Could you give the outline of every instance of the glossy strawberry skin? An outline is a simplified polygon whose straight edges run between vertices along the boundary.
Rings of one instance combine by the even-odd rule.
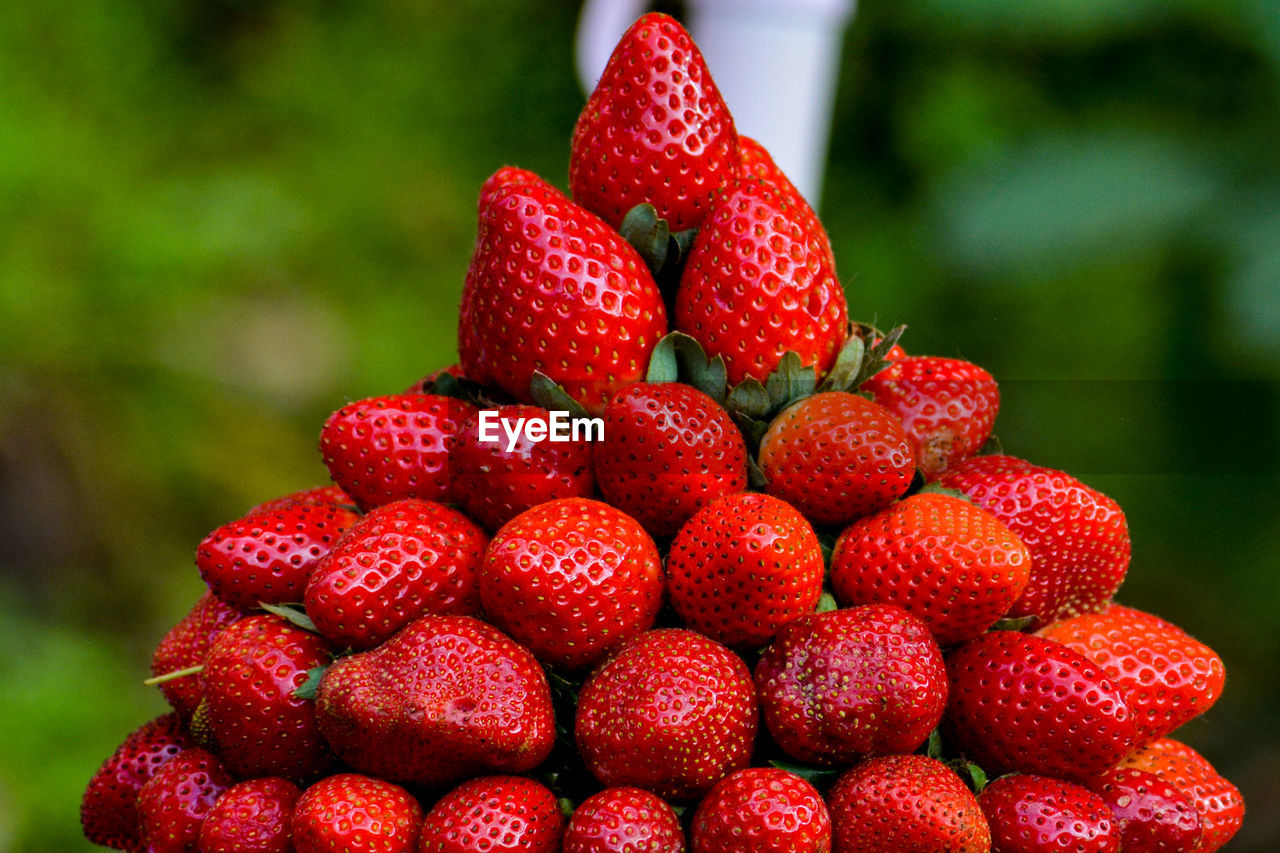
[[[488,539],[476,524],[456,510],[439,503],[417,499],[404,499],[377,507],[353,525],[312,572],[304,597],[305,609],[321,634],[338,648],[368,649],[385,641],[412,619],[427,614],[479,615],[479,567]]]
[[[686,30],[670,16],[652,12],[638,19],[621,38],[575,126],[570,155],[570,187],[575,199],[616,228],[632,206],[652,203],[674,232],[699,226],[706,217],[716,190],[735,173],[737,162],[737,135],[730,115],[700,53]]]
[[[1172,624],[1151,614],[1113,603],[1100,613],[1082,615],[1052,623],[1037,633],[1072,648],[1099,665],[1120,688],[1137,717],[1139,744],[1145,744],[1164,736],[1211,707],[1223,690],[1225,678],[1224,664],[1217,654]]]
[[[559,191],[538,174],[530,170],[509,165],[504,165],[491,174],[483,183],[478,196],[477,211],[483,211],[501,189],[508,186],[534,186],[549,190]]]
[[[498,190],[481,213],[477,240],[464,285],[458,331],[461,361],[466,375],[498,385],[520,402],[533,402],[529,386],[534,372],[538,370],[562,386],[568,394],[592,413],[600,412],[612,393],[644,376],[652,349],[667,330],[666,308],[652,276],[637,252],[605,223],[551,188],[516,183]]]
[[[574,811],[568,822],[562,841],[562,853],[685,853],[686,847],[684,832],[679,818],[669,804],[651,792],[636,787],[618,786],[599,791],[585,799]]]
[[[669,800],[695,800],[726,774],[748,766],[758,725],[757,702],[749,672],[742,660],[723,646],[698,633],[680,628],[652,630],[630,641],[593,671],[580,690],[574,729],[575,742],[587,768],[603,786],[638,786]]]
[[[344,531],[358,520],[359,515],[351,510],[329,504],[294,503],[278,509],[255,513],[225,524],[208,534],[198,547],[196,558],[197,567],[213,594],[229,605],[245,613],[258,609],[260,604],[283,604],[301,600],[310,574],[317,562],[333,547]]]
[[[817,524],[842,525],[886,507],[910,487],[916,465],[906,435],[897,419],[882,407],[854,393],[823,391],[787,407],[773,420],[760,442],[759,464],[768,481],[767,492],[789,502]]]
[[[167,632],[153,652],[150,669],[153,677],[203,665],[215,637],[228,625],[244,617],[240,611],[223,602],[206,589],[187,614]],[[173,709],[185,720],[189,720],[204,696],[204,680],[201,672],[161,682],[159,686]]]
[[[234,782],[232,775],[217,756],[198,746],[183,751],[166,763],[139,789],[137,805],[147,853],[195,853],[202,825],[216,801]]]
[[[143,853],[145,846],[137,805],[138,792],[165,763],[183,751],[195,745],[186,732],[177,713],[169,713],[155,718],[129,734],[91,778],[82,797],[81,808],[81,822],[84,835],[92,844],[133,853]]]
[[[932,853],[945,850],[951,853],[990,853],[991,836],[984,816],[973,793],[950,768],[935,758],[913,754],[871,757],[856,764],[839,777],[827,795],[834,832],[834,853],[874,853],[891,850],[897,853]]]
[[[364,511],[405,497],[448,502],[452,497],[450,455],[460,423],[476,409],[464,401],[432,394],[398,394],[366,398],[346,405],[331,413],[322,428],[318,447],[332,478]]]
[[[1120,762],[1120,767],[1147,771],[1186,794],[1191,800],[1201,818],[1202,838],[1194,853],[1212,853],[1228,843],[1240,829],[1245,813],[1245,804],[1240,791],[1193,748],[1179,741],[1165,737],[1140,748]]]
[[[655,537],[671,537],[693,513],[716,497],[743,491],[747,486],[747,457],[742,435],[727,412],[709,396],[691,386],[679,383],[638,383],[622,390],[609,401],[602,415],[604,440],[593,444],[594,471],[600,491],[607,500],[638,520]]]
[[[484,557],[479,577],[480,601],[489,620],[532,651],[541,663],[568,670],[580,670],[598,662],[605,654],[651,627],[662,604],[664,584],[661,560],[654,541],[635,519],[602,502],[577,497],[540,504],[514,518],[495,535]]]
[[[833,270],[836,266],[834,254],[825,228],[808,202],[776,163],[766,148],[754,139],[740,134],[738,138],[739,146],[739,174],[759,179],[791,204],[806,231],[816,236],[821,244]]]
[[[334,758],[319,733],[312,700],[295,697],[294,691],[307,681],[310,669],[329,663],[333,651],[321,637],[303,630],[275,615],[261,614],[242,619],[220,633],[209,653],[204,672],[206,720],[219,754],[230,770],[240,777],[275,775],[298,779],[325,770],[331,765]]]
[[[923,621],[897,606],[876,604],[806,616],[784,627],[757,663],[754,676],[766,725],[775,742],[790,756],[801,761],[824,764],[848,763],[866,755],[914,751],[927,737],[942,717],[947,697],[947,678],[941,652]]]
[[[1113,765],[1133,748],[1137,735],[1135,718],[1119,687],[1095,664],[1077,652],[1051,640],[1011,631],[990,631],[952,650],[946,658],[950,681],[950,697],[946,717],[948,740],[992,775],[1013,770],[1074,780],[1086,779]]]
[[[746,492],[718,497],[686,522],[671,543],[666,562],[671,603],[686,625],[734,649],[758,648],[770,642],[780,628],[814,610],[821,596],[824,568],[820,544],[811,526],[799,512],[783,501],[768,495]]]
[[[423,813],[420,803],[403,788],[384,780],[354,773],[342,773],[323,778],[306,789],[296,803],[291,822],[293,841],[296,853],[344,853],[376,850],[380,853],[417,853]]]
[[[786,352],[794,351],[821,376],[832,366],[847,336],[847,308],[845,296],[819,235],[808,232],[804,218],[784,197],[755,178],[741,178],[726,187],[697,235],[682,274],[675,305],[675,327],[697,339],[709,356],[723,356],[730,382],[736,384],[748,377],[763,381],[776,367]]]
[[[1100,796],[1110,809],[1121,839],[1120,848],[1125,853],[1161,853],[1165,851],[1196,851],[1202,837],[1202,824],[1200,816],[1188,795],[1149,772],[1132,768],[1113,768],[1085,785]]]
[[[550,430],[554,424],[550,412],[537,406],[510,405],[475,413],[461,425],[453,458],[455,499],[464,512],[492,532],[520,513],[534,506],[555,499],[593,496],[595,489],[591,443],[585,439],[577,441],[533,441],[523,431],[512,447],[501,423],[504,419],[514,429],[518,419],[540,423]],[[496,437],[496,441],[481,440]]]
[[[479,849],[495,853],[559,853],[565,822],[554,794],[541,783],[524,776],[495,775],[471,779],[459,785],[436,802],[423,821],[419,853],[470,853]]]
[[[338,755],[356,770],[392,781],[440,785],[485,772],[527,772],[546,759],[553,745],[555,732],[550,690],[545,675],[531,653],[492,626],[468,616],[422,616],[412,622],[381,646],[339,660],[325,672],[316,695],[316,712],[321,731]]]
[[[819,793],[809,782],[787,771],[771,767],[753,767],[737,771],[720,780],[701,801],[694,816],[691,832],[692,850],[696,853],[830,853],[832,846],[832,826],[827,807]]]
[[[931,356],[904,356],[859,386],[900,419],[912,445],[918,465],[928,479],[933,480],[949,467],[977,453],[990,438],[998,412],[1000,396],[995,379],[983,368],[964,360]]]
[[[341,506],[354,506],[354,500],[335,484],[329,484],[298,490],[257,504],[248,511],[246,515],[277,510],[299,503]]]
[[[1120,853],[1120,836],[1109,809],[1101,797],[1076,784],[1045,776],[1014,774],[997,779],[987,786],[977,798],[991,828],[992,850],[1007,850],[1022,853],[1058,853],[1067,849],[1077,853]]]
[[[1062,618],[1099,610],[1108,603],[1128,571],[1131,548],[1125,514],[1113,500],[1067,474],[1008,456],[981,456],[958,463],[937,480],[941,486],[961,491],[1012,529],[1033,553],[1032,574],[1022,595],[1010,611],[1010,616],[1032,616],[1034,628]]]
[[[940,645],[945,648],[978,636],[1007,612],[1028,582],[1032,556],[1014,533],[988,512],[963,499],[944,494],[922,493],[905,498],[874,514],[855,521],[839,537],[831,558],[830,579],[834,595],[846,606],[874,603],[897,604],[923,619]]]
[[[295,805],[302,792],[296,784],[282,777],[266,776],[238,782],[230,787],[218,798],[201,826],[198,846],[200,853],[292,853],[291,821]]]

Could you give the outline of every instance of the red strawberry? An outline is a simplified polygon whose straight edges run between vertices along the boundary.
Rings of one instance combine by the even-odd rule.
[[[685,836],[678,817],[671,806],[651,792],[639,788],[622,786],[604,789],[590,796],[579,805],[570,818],[562,840],[562,853],[685,853]]]
[[[1137,733],[1134,715],[1118,686],[1097,665],[1074,650],[1047,639],[1011,631],[990,631],[953,650],[946,659],[950,680],[950,698],[946,718],[950,741],[990,773],[1016,770],[1071,779],[1087,779],[1113,765],[1132,749]]]
[[[1114,501],[1067,474],[1008,456],[984,456],[966,460],[949,469],[938,481],[940,485],[963,492],[1013,530],[1031,551],[1033,562],[1030,580],[1009,615],[1035,617],[1034,628],[1062,618],[1102,609],[1123,581],[1130,560],[1130,540],[1124,513]]]
[[[1054,623],[1040,630],[1039,635],[1067,645],[1098,664],[1119,687],[1136,715],[1140,744],[1150,742],[1167,734],[1206,710],[1215,702],[1223,689],[1225,673],[1221,657],[1167,621],[1135,609],[1113,604],[1101,613],[1081,615]]]
[[[313,571],[304,596],[306,611],[322,635],[340,648],[368,649],[385,641],[411,620],[426,613],[473,615],[479,614],[479,567],[488,539],[470,519],[442,504],[416,499],[401,499],[374,509],[352,527]]]
[[[157,717],[129,734],[91,778],[82,797],[81,820],[84,835],[92,844],[133,853],[141,853],[146,848],[137,807],[138,792],[166,762],[194,744],[185,731],[178,715],[171,713]]]
[[[494,624],[531,650],[541,662],[571,670],[592,666],[613,648],[651,627],[662,604],[664,582],[660,555],[651,537],[634,519],[603,502],[578,498],[543,503],[516,516],[495,535],[485,555],[478,582],[483,610]]]
[[[240,777],[271,775],[299,778],[327,769],[333,758],[318,731],[313,701],[296,697],[293,692],[307,681],[309,669],[329,663],[331,650],[321,637],[296,627],[278,616],[263,614],[249,617],[228,627],[217,637],[209,653],[204,672],[206,721],[219,754],[228,767]]]
[[[468,780],[443,796],[426,815],[423,824],[419,853],[470,853],[481,850],[491,853],[558,853],[565,822],[554,794],[539,782],[521,776],[495,775]]]
[[[831,267],[835,270],[835,259],[826,230],[808,202],[776,163],[765,147],[752,138],[739,135],[739,174],[759,179],[785,199],[794,207],[806,230],[818,236],[823,245]]]
[[[530,383],[535,370],[558,382],[571,397],[596,414],[614,392],[644,376],[652,349],[667,330],[666,309],[653,277],[636,251],[605,223],[549,187],[517,184],[501,188],[481,212],[477,242],[464,285],[458,331],[462,365],[468,376],[496,384],[521,401],[532,402]]]
[[[234,781],[230,773],[217,756],[199,747],[194,747],[183,751],[164,764],[138,791],[137,808],[147,853],[196,853],[201,827],[215,802]]]
[[[723,646],[694,631],[673,628],[650,631],[628,642],[590,675],[579,693],[575,723],[575,743],[589,771],[605,786],[634,786],[647,789],[666,799],[686,800],[699,798],[720,778],[749,764],[758,723],[757,701],[749,672],[742,660]]]
[[[757,648],[770,642],[780,628],[814,610],[821,596],[824,568],[820,544],[811,526],[800,513],[783,501],[768,495],[742,492],[715,499],[686,522],[672,542],[666,562],[671,603],[687,626],[735,649]]]
[[[717,782],[702,800],[694,816],[691,832],[692,851],[698,853],[830,853],[832,846],[832,824],[826,804],[811,784],[798,776],[777,768],[753,767],[734,772]]]
[[[674,18],[653,12],[638,19],[621,38],[574,128],[570,160],[570,187],[576,200],[616,228],[632,206],[651,202],[673,232],[699,226],[706,217],[716,190],[735,173],[737,162],[737,137],[733,122],[699,50],[688,33]]]
[[[255,505],[247,512],[246,516],[261,512],[267,512],[285,508],[298,503],[343,506],[355,505],[353,499],[338,486],[333,484],[299,490]]]
[[[529,651],[489,625],[467,616],[423,616],[413,621],[380,647],[341,659],[326,671],[317,692],[316,707],[321,731],[337,753],[356,770],[394,781],[445,784],[483,772],[526,772],[548,757],[555,738],[554,717],[549,687],[543,671]]]
[[[1188,795],[1149,772],[1132,768],[1114,768],[1089,782],[1086,786],[1104,800],[1110,809],[1121,838],[1120,846],[1124,853],[1160,853],[1164,851],[1195,851],[1202,838],[1201,818]]]
[[[291,821],[295,805],[302,792],[292,781],[278,777],[266,776],[236,783],[226,790],[214,804],[203,823],[199,838],[199,853],[293,853]]]
[[[940,650],[922,621],[895,605],[870,605],[806,616],[784,627],[757,663],[754,675],[766,726],[776,743],[791,757],[810,763],[847,763],[865,755],[914,751],[928,736],[942,717],[947,695],[947,678]]]
[[[728,185],[697,234],[682,274],[675,305],[675,327],[697,339],[709,356],[723,356],[730,382],[736,384],[748,377],[763,381],[778,365],[784,354],[792,350],[821,376],[832,366],[847,337],[846,299],[819,234],[813,233],[804,216],[782,195],[757,179],[743,178]]]
[[[1245,810],[1243,798],[1236,786],[1217,772],[1212,765],[1190,746],[1170,738],[1162,738],[1137,750],[1120,763],[1121,767],[1138,769],[1152,773],[1161,780],[1188,795],[1200,816],[1202,825],[1202,838],[1199,846],[1193,848],[1194,853],[1213,853],[1232,839],[1242,824]]]
[[[988,853],[991,849],[990,830],[976,798],[956,774],[938,759],[915,754],[871,757],[862,761],[841,775],[828,794],[835,843],[833,853],[936,853]]]
[[[759,464],[768,481],[767,492],[791,503],[816,524],[842,525],[885,507],[907,490],[915,473],[915,462],[907,437],[897,419],[884,408],[854,393],[835,391],[817,393],[790,406],[777,415],[760,441]]]
[[[963,360],[931,356],[905,356],[895,360],[886,368],[864,382],[860,388],[900,419],[911,441],[917,463],[929,480],[933,480],[946,469],[978,452],[990,437],[999,407],[999,390],[993,377],[979,366]]]
[[[521,424],[533,424],[549,436],[556,430],[564,429],[572,439],[571,426],[552,415],[548,410],[536,406],[514,405],[474,412],[461,426],[452,460],[455,499],[465,512],[493,532],[512,518],[529,508],[557,498],[590,497],[594,494],[591,443],[584,437],[570,441],[533,440]]]
[[[475,407],[458,399],[428,394],[402,394],[368,398],[348,404],[331,414],[322,428],[319,445],[325,463],[334,481],[364,510],[404,498],[417,498],[444,502],[452,499],[450,455],[460,423],[475,411]]]
[[[1031,567],[1031,555],[1018,537],[990,513],[961,498],[944,494],[922,493],[908,497],[872,515],[855,521],[838,539],[831,559],[830,576],[833,592],[842,604],[896,603],[923,619],[940,645],[947,647],[978,636],[1005,614],[1024,589]]]
[[[196,564],[212,592],[225,603],[245,613],[258,609],[261,604],[282,604],[301,600],[312,569],[331,548],[345,530],[359,518],[358,513],[330,504],[293,503],[278,509],[255,513],[225,524],[208,534],[200,544],[196,556]]]
[[[727,412],[709,396],[691,386],[678,383],[635,384],[614,395],[604,410],[603,440],[594,444],[594,469],[600,491],[609,502],[636,518],[655,537],[670,537],[693,513],[717,496],[743,491],[747,487],[747,457],[742,435]]]
[[[1076,784],[1044,776],[1016,774],[996,779],[977,798],[990,826],[993,851],[1016,851],[1020,853],[1057,853],[1068,850],[1078,853],[1120,853],[1120,836],[1109,808],[1100,796]]]
[[[215,637],[229,624],[243,618],[243,614],[225,603],[206,590],[189,612],[167,632],[153,652],[150,669],[153,676],[159,676],[203,665]],[[200,672],[160,682],[159,687],[174,710],[185,720],[189,720],[204,695],[204,679]]]
[[[478,199],[477,209],[482,212],[500,190],[505,187],[515,185],[534,186],[549,189],[556,189],[539,175],[531,170],[513,166],[507,165],[501,167],[486,179],[481,188]]]
[[[418,853],[423,811],[417,800],[402,787],[383,780],[354,773],[344,773],[324,778],[307,788],[295,805],[291,825],[295,853],[354,853],[358,851],[377,851],[381,853]]]

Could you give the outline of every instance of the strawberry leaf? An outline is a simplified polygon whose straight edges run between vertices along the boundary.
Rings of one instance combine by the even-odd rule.
[[[1034,614],[1016,617],[1006,617],[999,620],[993,625],[990,630],[1016,631],[1021,632],[1036,624],[1037,618]]]
[[[940,730],[936,728],[930,734],[927,741],[925,754],[929,757],[934,759],[941,760],[943,749],[942,739]]]
[[[659,340],[651,354],[646,374],[645,381],[650,384],[672,383],[679,381],[679,365],[676,353],[676,337],[682,333],[676,332],[671,332]]]
[[[683,332],[673,331],[664,336],[656,345],[651,355],[645,381],[651,384],[670,382],[681,382],[691,386],[713,398],[718,403],[724,404],[727,392],[727,370],[722,356],[708,357],[698,341]]]
[[[328,668],[328,665],[319,665],[308,670],[306,681],[293,691],[294,697],[306,700],[314,700],[323,677]]]
[[[831,612],[839,609],[838,604],[832,593],[824,588],[821,594],[819,601],[814,612],[819,613]]]
[[[311,633],[318,634],[319,632],[315,624],[307,614],[302,604],[272,604],[259,602],[260,608],[270,613],[285,619],[295,626]]]
[[[749,488],[761,491],[766,490],[768,483],[768,479],[756,459],[749,453],[747,458],[748,468],[748,484]]]
[[[841,769],[821,768],[780,760],[770,760],[769,765],[784,770],[804,779],[817,787],[823,786],[827,783],[835,780],[841,773]]]
[[[1006,455],[999,437],[993,434],[987,440],[977,452],[975,455],[979,456]]]
[[[803,364],[799,355],[794,352],[786,352],[775,370],[766,377],[765,386],[771,405],[771,411],[777,411],[796,401],[813,393],[817,384],[816,372],[813,366],[807,366]]]
[[[852,386],[861,368],[866,352],[866,344],[861,336],[853,334],[848,339],[838,355],[836,361],[820,386],[820,391],[845,390]]]
[[[988,777],[985,771],[978,765],[972,762],[965,762],[963,768],[966,774],[969,778],[969,783],[975,795],[981,793],[988,783]]]
[[[961,499],[969,503],[975,503],[970,496],[959,490],[943,486],[935,481],[925,485],[916,492],[916,494],[940,494],[955,498]]]
[[[753,377],[748,377],[729,391],[725,400],[725,407],[732,413],[741,414],[753,419],[759,420],[766,419],[771,412],[772,407],[769,394],[764,385]]]
[[[647,203],[642,203],[632,208],[624,217],[619,227],[619,233],[639,254],[655,278],[661,273],[667,261],[671,235],[667,221],[659,216],[654,205]]]
[[[530,395],[537,405],[550,411],[568,411],[570,418],[587,418],[591,416],[580,403],[568,394],[566,390],[547,375],[535,370],[532,375],[530,383]]]

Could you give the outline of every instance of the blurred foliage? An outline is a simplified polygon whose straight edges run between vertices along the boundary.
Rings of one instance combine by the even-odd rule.
[[[322,419],[345,400],[397,390],[454,358],[454,315],[474,233],[474,198],[483,179],[503,162],[526,166],[564,186],[569,136],[582,100],[570,62],[577,6],[570,3],[311,0],[70,0],[56,4],[6,3],[0,13],[0,264],[0,718],[9,736],[0,757],[0,850],[82,850],[75,818],[81,786],[117,741],[163,707],[139,686],[151,647],[199,594],[191,553],[204,533],[258,501],[326,478],[314,446]],[[856,318],[908,326],[908,349],[975,359],[1001,378],[1005,404],[997,428],[1008,451],[1076,473],[1125,505],[1136,545],[1125,601],[1163,614],[1209,641],[1228,660],[1228,690],[1218,707],[1184,733],[1247,792],[1251,815],[1233,850],[1274,850],[1280,835],[1279,735],[1276,731],[1280,539],[1277,452],[1280,424],[1280,12],[1270,0],[863,0],[846,39],[823,210]]]

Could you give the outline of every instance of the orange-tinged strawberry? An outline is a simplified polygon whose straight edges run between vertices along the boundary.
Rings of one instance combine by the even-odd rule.
[[[755,139],[740,134],[738,138],[739,144],[739,175],[756,177],[769,186],[790,202],[805,225],[806,230],[820,238],[833,271],[835,268],[835,259],[826,230],[808,202],[776,163],[766,148]]]

